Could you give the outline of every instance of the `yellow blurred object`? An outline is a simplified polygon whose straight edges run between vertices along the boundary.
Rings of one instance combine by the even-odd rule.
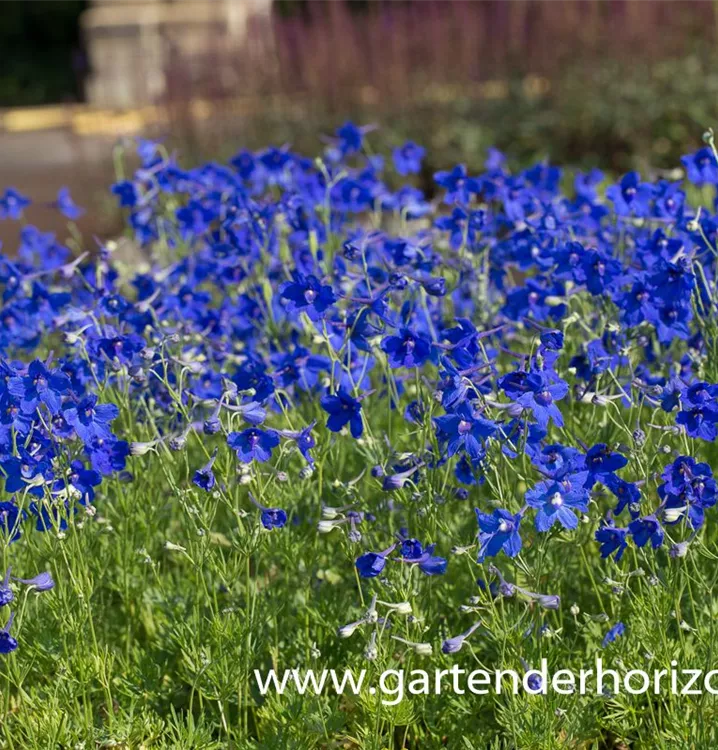
[[[51,107],[38,107],[7,110],[0,118],[1,126],[8,132],[28,132],[66,127],[70,122],[72,115],[72,108],[64,106]]]
[[[71,125],[73,132],[79,135],[129,135],[139,133],[149,125],[156,123],[159,118],[159,110],[155,107],[147,107],[139,109],[122,111],[104,110],[89,110],[78,112],[73,116]]]

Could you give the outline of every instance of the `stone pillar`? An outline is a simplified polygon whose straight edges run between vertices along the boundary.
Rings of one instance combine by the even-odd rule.
[[[248,42],[249,19],[255,16],[268,18],[272,0],[95,0],[81,18],[89,57],[90,73],[87,83],[88,103],[102,107],[130,108],[158,102],[168,93],[167,70],[173,68],[178,76],[192,76],[193,61],[224,47],[237,49]]]

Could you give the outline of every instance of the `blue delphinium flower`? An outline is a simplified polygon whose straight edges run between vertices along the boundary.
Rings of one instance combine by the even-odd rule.
[[[396,171],[401,175],[405,176],[411,174],[420,172],[421,168],[421,164],[426,152],[424,148],[411,141],[407,141],[403,146],[395,148],[393,152],[393,161]]]
[[[485,455],[484,442],[498,431],[495,423],[476,414],[467,402],[462,402],[453,412],[435,419],[441,441],[446,442],[449,456],[453,456],[461,449],[465,450],[472,461],[478,461]]]
[[[76,406],[70,406],[64,409],[63,415],[68,424],[74,428],[78,436],[88,445],[94,438],[112,440],[110,425],[119,415],[119,408],[114,404],[99,404],[96,394],[91,394],[79,402]]]
[[[601,295],[615,288],[622,275],[622,267],[619,261],[606,253],[601,251],[591,251],[584,254],[581,260],[581,272],[579,278],[585,285],[589,292],[595,295]]]
[[[616,562],[620,561],[627,546],[627,540],[628,530],[625,528],[619,528],[607,523],[595,532],[595,539],[600,545],[600,553],[602,558],[606,558],[613,555]]]
[[[341,387],[334,395],[327,394],[321,398],[321,406],[329,415],[327,422],[327,428],[333,432],[339,432],[345,425],[349,424],[351,433],[354,438],[360,438],[363,432],[363,423],[361,413],[361,404],[359,400],[354,398]]]
[[[578,519],[574,511],[587,512],[588,508],[588,492],[581,486],[575,487],[568,483],[549,481],[539,483],[526,493],[526,501],[529,506],[537,509],[535,520],[537,531],[546,532],[558,521],[565,529],[574,530],[578,525]]]
[[[208,462],[201,468],[196,471],[192,480],[195,485],[207,492],[211,491],[216,486],[216,479],[213,470],[213,466],[216,459],[218,450],[215,448]]]
[[[0,581],[0,608],[1,608],[11,603],[14,599],[14,594],[9,582],[10,582],[10,576],[11,570],[8,568],[2,581]]]
[[[402,367],[420,367],[428,360],[432,358],[432,342],[407,328],[402,328],[398,335],[388,336],[381,341],[381,348],[386,354],[390,365],[395,368]]]
[[[306,460],[310,467],[314,467],[314,459],[310,452],[316,445],[316,441],[312,433],[317,421],[313,420],[308,426],[303,429],[298,431],[282,430],[277,430],[278,434],[295,442],[296,446],[304,459]]]
[[[252,503],[261,511],[260,518],[263,527],[268,530],[283,528],[287,522],[287,512],[280,508],[271,508],[261,505],[250,492],[249,497]]]
[[[13,429],[18,435],[27,435],[30,431],[34,418],[33,410],[25,410],[21,409],[21,400],[6,392],[0,395],[0,430],[3,434],[9,435]]]
[[[547,372],[530,372],[523,380],[519,390],[521,395],[515,395],[516,403],[531,411],[538,425],[545,428],[552,420],[556,426],[561,427],[564,423],[562,415],[555,402],[564,398],[568,392],[568,386],[566,382],[557,377],[551,377]],[[507,389],[507,396],[512,393]]]
[[[613,512],[616,516],[620,515],[625,508],[635,506],[640,503],[641,495],[640,490],[635,483],[625,481],[614,474],[609,474],[603,477],[602,482],[615,496],[618,502]]]
[[[472,635],[480,626],[481,622],[479,621],[473,625],[466,631],[458,636],[457,636],[444,640],[442,644],[442,652],[445,654],[451,654],[460,651],[466,639]]]
[[[287,310],[305,312],[313,319],[317,319],[323,316],[331,306],[335,303],[337,298],[329,285],[322,284],[318,278],[311,274],[305,275],[295,270],[292,275],[294,280],[285,282],[279,288],[280,297],[287,302]]]
[[[716,426],[718,422],[718,385],[710,385],[704,382],[700,382],[690,386],[681,395],[682,410],[676,415],[676,424],[684,426],[688,436],[714,442],[718,434]]]
[[[75,221],[81,217],[85,212],[83,209],[75,204],[71,197],[69,189],[66,187],[61,187],[58,192],[57,198],[54,204],[57,209],[67,218],[72,221]]]
[[[601,477],[605,477],[626,466],[629,461],[620,453],[612,451],[607,444],[600,443],[593,446],[587,451],[585,459],[585,464],[588,471],[590,480],[597,481],[603,481]]]
[[[666,466],[661,476],[664,481],[658,486],[658,494],[662,501],[662,517],[665,523],[674,524],[686,517],[691,528],[698,530],[703,526],[705,519],[705,511],[715,505],[718,498],[717,486],[710,466],[706,463],[696,461],[692,456],[678,456],[674,461]]]
[[[611,643],[615,642],[617,639],[625,633],[625,626],[621,621],[612,626],[603,638],[602,647],[605,648]]]
[[[0,194],[0,220],[6,219],[17,220],[21,219],[25,208],[31,204],[30,199],[23,195],[13,188],[7,188],[2,196]]]
[[[18,642],[14,637],[10,635],[10,631],[14,618],[15,613],[12,612],[5,626],[0,631],[0,654],[8,654],[14,651],[18,648]]]
[[[458,250],[464,245],[472,247],[476,239],[476,234],[485,226],[485,212],[478,210],[468,211],[457,205],[449,216],[442,216],[435,220],[434,225],[437,229],[449,232],[450,239],[449,244],[453,250]]]
[[[606,193],[607,198],[613,202],[616,213],[620,216],[626,216],[632,214],[636,216],[646,216],[649,212],[650,201],[653,196],[653,187],[649,184],[640,182],[640,175],[636,172],[630,172],[623,177],[618,185],[612,185],[607,188]]]
[[[261,513],[261,522],[265,529],[270,530],[276,528],[281,528],[285,526],[287,521],[287,514],[283,509],[275,508],[264,508]]]
[[[715,156],[710,148],[705,147],[692,154],[686,155],[681,157],[681,161],[686,170],[689,181],[699,186],[706,185],[713,185],[718,184],[718,163]]]
[[[394,544],[380,552],[369,552],[365,553],[358,558],[355,563],[358,572],[361,577],[368,578],[376,577],[382,573],[386,565],[389,556],[398,544]]]
[[[546,349],[553,352],[558,351],[564,347],[564,333],[556,330],[546,330],[541,332],[540,339],[542,346]]]
[[[237,456],[242,463],[250,463],[255,460],[259,462],[266,462],[271,458],[272,450],[280,444],[280,438],[277,432],[271,429],[265,430],[256,427],[252,427],[239,432],[231,432],[227,437],[227,444],[235,451]]]
[[[0,501],[0,531],[12,542],[17,541],[21,535],[20,527],[26,516],[26,511],[20,510],[14,502],[10,501]]]
[[[662,545],[664,537],[664,531],[656,517],[653,514],[642,518],[637,518],[628,524],[628,530],[632,537],[637,547],[643,547],[650,541],[653,548],[657,548]]]
[[[54,579],[52,577],[51,573],[44,571],[29,579],[25,579],[17,577],[13,577],[13,580],[33,588],[37,593],[48,591],[53,589],[55,585]]]
[[[453,203],[468,204],[472,194],[477,194],[480,190],[480,184],[477,179],[468,177],[465,165],[457,165],[450,171],[443,171],[437,172],[434,176],[434,180],[438,185],[446,190],[446,194],[444,199],[446,203]]]
[[[428,575],[441,575],[446,571],[447,563],[447,559],[432,555],[436,545],[433,544],[423,548],[420,542],[415,539],[407,539],[402,542],[401,549],[401,557],[397,558],[402,562],[416,564],[422,572]]]
[[[23,412],[27,414],[33,413],[41,402],[47,407],[53,416],[59,413],[62,403],[62,396],[70,390],[70,380],[65,374],[57,370],[50,370],[40,360],[35,360],[28,367],[26,375],[10,378],[7,385],[8,393],[18,398]]]
[[[111,189],[112,193],[117,196],[121,209],[122,207],[133,208],[138,204],[139,196],[136,186],[133,182],[127,180],[123,180],[114,184]]]
[[[478,561],[482,562],[487,556],[492,557],[496,555],[502,550],[510,557],[515,557],[521,551],[522,542],[519,531],[522,513],[513,514],[504,509],[496,509],[490,514],[483,513],[479,509],[475,509],[479,527],[479,546]]]
[[[408,468],[383,476],[382,485],[382,489],[387,492],[403,489],[407,482],[409,482],[419,469],[421,465],[415,465]]]
[[[342,155],[345,156],[356,153],[361,150],[363,143],[364,135],[373,128],[370,126],[357,126],[349,120],[336,130],[336,135],[338,147]]]

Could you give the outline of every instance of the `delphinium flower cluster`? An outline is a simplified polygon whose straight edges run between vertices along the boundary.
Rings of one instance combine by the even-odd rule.
[[[570,174],[546,163],[513,172],[500,152],[490,151],[483,174],[469,174],[462,164],[434,175],[435,194],[427,197],[410,180],[422,167],[424,149],[408,142],[385,160],[367,147],[373,129],[345,123],[316,161],[280,147],[187,169],[160,142],[138,141],[139,166],[111,186],[133,242],[145,255],[141,268],[115,260],[117,242],[75,243],[75,254],[55,237],[23,222],[30,200],[11,188],[0,195],[0,219],[18,222],[20,243],[0,257],[0,465],[3,491],[0,513],[5,568],[30,534],[62,542],[96,524],[153,474],[181,512],[192,513],[218,579],[202,573],[195,589],[212,609],[213,589],[233,590],[223,567],[232,555],[246,555],[248,579],[240,610],[281,572],[275,563],[253,585],[250,561],[280,549],[294,588],[307,586],[303,606],[335,577],[342,580],[331,619],[301,620],[306,639],[338,644],[339,664],[358,639],[365,660],[385,664],[471,652],[476,659],[534,664],[552,641],[570,640],[572,657],[631,641],[647,649],[654,628],[690,632],[694,591],[674,577],[684,560],[715,559],[707,544],[716,497],[714,445],[718,426],[718,360],[715,277],[718,227],[714,199],[718,168],[712,137],[676,171],[645,178],[634,171],[613,181],[598,170]],[[0,631],[0,652],[32,648],[33,626],[26,618],[21,629]],[[674,619],[634,625],[626,616],[634,599],[654,608],[650,617]],[[167,521],[165,549],[200,564]],[[76,220],[82,212],[64,190],[49,209]],[[23,582],[44,591],[54,583],[47,573]],[[55,570],[58,589],[69,584],[71,566]],[[0,587],[0,606],[13,601],[8,576]],[[353,621],[339,614],[355,607],[363,613]],[[651,590],[667,592],[659,611]],[[141,500],[156,508],[157,495]]]

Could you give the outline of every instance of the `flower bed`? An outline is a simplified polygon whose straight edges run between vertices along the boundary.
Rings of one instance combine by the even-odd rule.
[[[211,747],[437,747],[485,747],[488,734],[507,747],[553,747],[563,743],[642,743],[687,736],[699,747],[709,747],[715,699],[612,692],[481,696],[448,689],[384,701],[381,695],[260,691],[254,670],[333,668],[374,675],[394,669],[510,668],[526,675],[545,659],[550,667],[580,669],[598,656],[625,669],[712,668],[714,626],[717,385],[715,188],[718,168],[711,132],[703,148],[683,159],[686,182],[627,175],[610,185],[598,170],[570,179],[547,163],[513,174],[499,151],[490,151],[483,175],[469,175],[461,165],[434,175],[440,198],[430,203],[410,182],[426,154],[414,143],[397,148],[386,161],[370,151],[371,131],[346,123],[315,162],[283,147],[239,154],[228,164],[185,169],[156,142],[138,141],[139,169],[112,185],[133,240],[147,253],[145,268],[114,261],[114,243],[72,237],[66,244],[21,221],[29,199],[10,189],[0,196],[0,218],[21,226],[16,259],[0,255],[0,466],[2,470],[0,667],[6,740],[19,747],[124,742],[126,746]],[[81,210],[63,190],[49,208],[76,220]],[[387,187],[389,174],[410,181],[396,191]]]

